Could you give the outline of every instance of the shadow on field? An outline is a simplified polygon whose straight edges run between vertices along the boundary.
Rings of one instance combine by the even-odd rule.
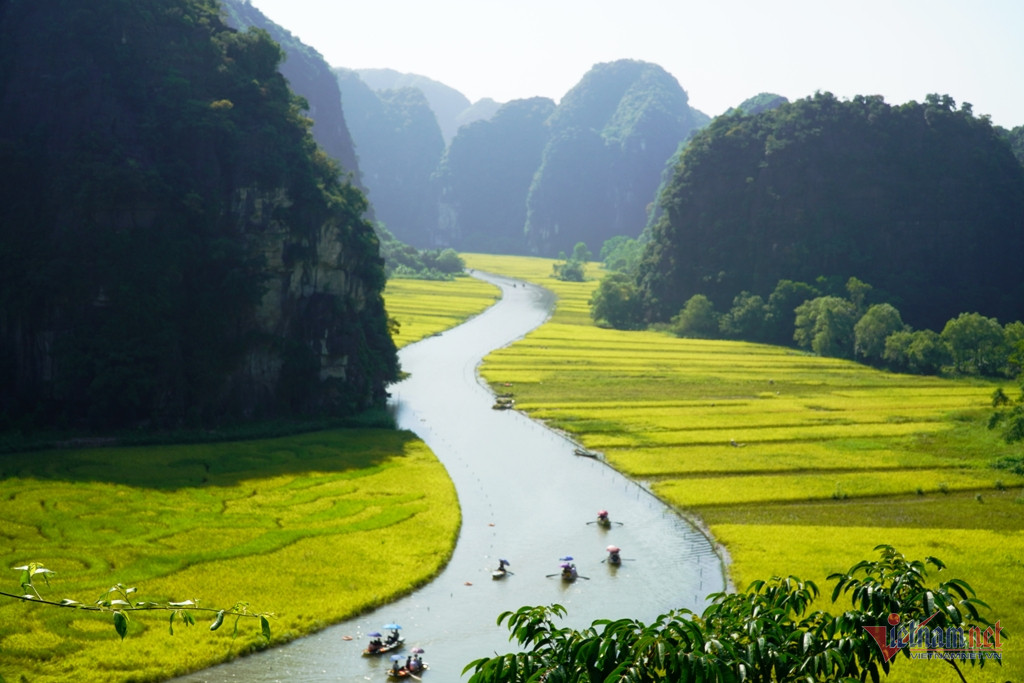
[[[0,481],[14,478],[74,482],[97,482],[163,490],[210,486],[229,487],[246,480],[276,476],[292,476],[313,473],[349,473],[358,477],[374,472],[391,459],[403,456],[417,438],[412,432],[383,429],[335,429],[266,439],[208,443],[51,450],[0,455]]]

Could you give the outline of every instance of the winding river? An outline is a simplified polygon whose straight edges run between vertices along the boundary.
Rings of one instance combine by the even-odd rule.
[[[516,340],[548,319],[554,296],[543,288],[499,276],[476,274],[502,288],[503,299],[482,314],[457,327],[404,348],[400,353],[401,365],[411,376],[392,387],[392,407],[399,427],[413,431],[428,444],[447,469],[456,486],[464,520],[451,562],[433,582],[408,596],[372,612],[289,644],[177,679],[192,682],[251,681],[384,681],[388,658],[361,657],[367,634],[390,622],[401,624],[407,642],[403,654],[413,647],[423,647],[430,668],[423,677],[440,683],[467,679],[461,669],[473,659],[513,650],[506,628],[496,625],[497,614],[526,605],[562,604],[569,610],[564,625],[582,627],[599,618],[635,618],[648,622],[672,608],[703,609],[707,594],[725,589],[722,563],[705,536],[643,488],[599,461],[574,455],[575,443],[517,412],[492,410],[493,395],[477,376],[477,368],[484,355]],[[559,571],[559,557],[571,554],[582,578],[571,584],[547,576]],[[603,562],[607,544],[620,545],[624,562],[618,569]],[[512,574],[499,582],[490,577],[500,558],[508,558]],[[608,530],[591,523],[599,509],[607,509],[616,523]]]

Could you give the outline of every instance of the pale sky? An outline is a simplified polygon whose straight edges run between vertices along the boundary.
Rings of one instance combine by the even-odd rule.
[[[924,100],[928,93],[950,94],[957,103],[971,102],[975,115],[990,115],[994,123],[1011,129],[1024,123],[1024,0],[862,0],[857,2],[820,0],[356,0],[251,0],[265,15],[320,52],[333,67],[386,68],[423,75],[459,90],[473,102],[486,96],[501,102],[540,95],[558,101],[594,64],[628,58],[656,63],[673,75],[688,94],[691,106],[713,117],[759,92],[773,92],[795,101],[821,90],[845,99],[858,95],[881,95],[891,105]]]

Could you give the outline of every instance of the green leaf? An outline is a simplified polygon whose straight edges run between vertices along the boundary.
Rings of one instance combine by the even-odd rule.
[[[271,639],[271,629],[269,621],[266,617],[261,615],[260,617],[261,627],[261,632],[263,637],[268,641]]]
[[[128,620],[125,614],[119,610],[114,613],[114,625],[116,631],[123,641],[125,637],[128,629]]]

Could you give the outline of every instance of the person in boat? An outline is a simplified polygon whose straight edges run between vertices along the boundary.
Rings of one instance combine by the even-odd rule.
[[[407,670],[413,673],[417,673],[423,670],[423,663],[421,658],[418,653],[412,657],[411,662],[407,662]]]
[[[613,565],[620,565],[621,563],[620,549],[614,546],[610,546],[608,550],[609,553],[608,562]]]
[[[369,643],[367,650],[370,654],[374,654],[378,652],[382,649],[383,645],[382,641],[378,638],[373,638]]]
[[[391,645],[399,641],[399,633],[397,629],[393,629],[391,633],[388,636],[386,642],[387,645]]]
[[[496,571],[503,573],[507,572],[506,571],[505,566],[511,564],[507,560],[503,559],[499,559],[499,565]]]
[[[407,657],[405,665],[405,669],[408,671],[412,671],[413,654],[412,656],[411,654],[407,656]]]
[[[391,670],[391,674],[396,677],[398,677],[402,670],[399,663],[401,659],[394,659]]]
[[[604,526],[610,526],[610,521],[609,514],[607,510],[600,510],[597,515],[597,521],[599,525]]]
[[[576,578],[576,569],[574,564],[566,563],[561,565],[562,571],[562,578],[566,580],[570,580]]]

